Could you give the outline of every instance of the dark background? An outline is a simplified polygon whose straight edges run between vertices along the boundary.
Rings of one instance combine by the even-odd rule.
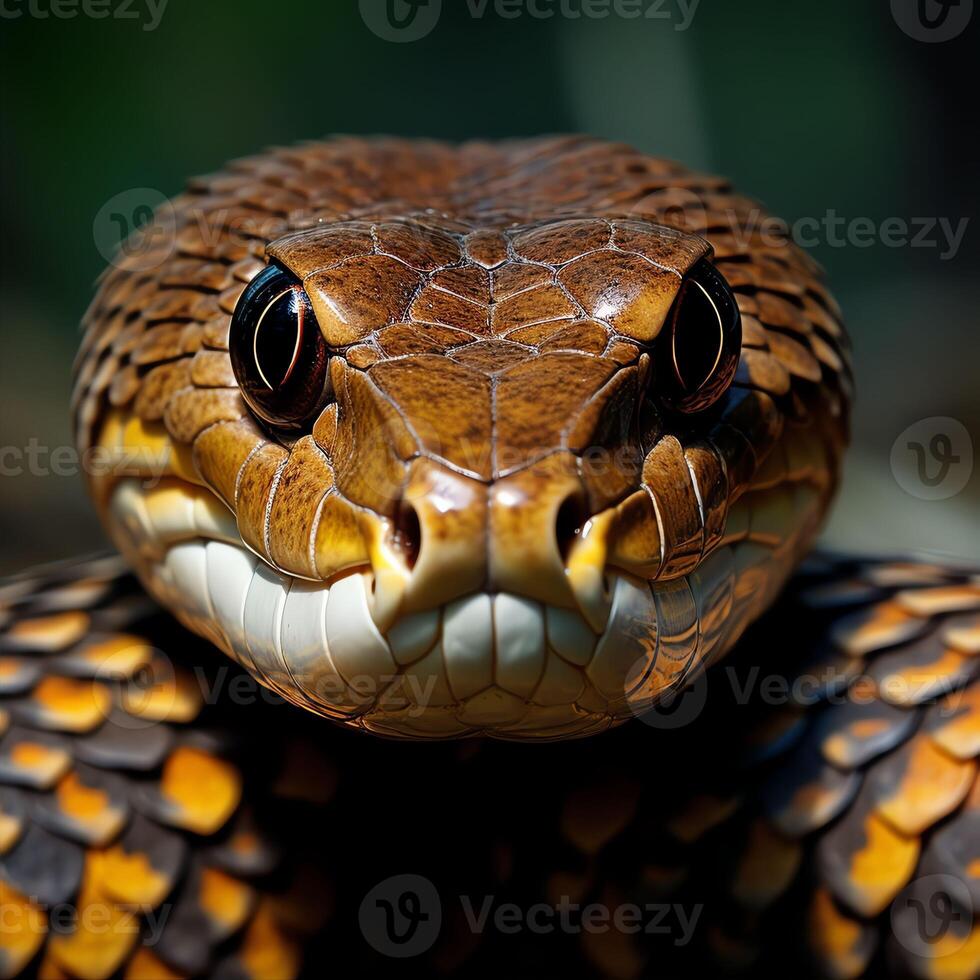
[[[156,30],[146,31],[145,0],[134,1],[144,20],[31,17],[25,0],[3,0],[20,18],[0,17],[2,184],[0,447],[70,446],[67,401],[77,322],[103,263],[92,222],[107,199],[136,187],[175,193],[186,177],[265,146],[337,132],[385,132],[454,138],[580,130],[611,137],[735,178],[742,188],[791,221],[835,211],[846,219],[971,218],[956,257],[942,258],[943,248],[819,243],[812,252],[826,266],[853,333],[859,398],[845,488],[826,538],[848,549],[925,548],[974,557],[980,554],[980,477],[975,469],[965,490],[942,501],[923,501],[899,487],[889,463],[890,448],[904,428],[923,417],[952,416],[980,441],[976,268],[980,239],[972,223],[977,200],[976,109],[977,18],[956,40],[926,44],[903,33],[885,0],[788,3],[783,0],[700,0],[689,30],[675,30],[680,20],[502,17],[490,6],[475,18],[464,0],[443,0],[441,18],[427,37],[407,44],[382,40],[367,28],[355,0],[268,3],[257,0],[169,0]],[[0,567],[2,571],[96,546],[102,541],[78,476],[8,472],[0,476]]]

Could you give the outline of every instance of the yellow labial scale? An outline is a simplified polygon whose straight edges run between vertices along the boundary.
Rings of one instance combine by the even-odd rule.
[[[120,477],[132,476],[157,480],[169,476],[176,477],[190,484],[204,485],[194,463],[191,447],[176,443],[170,436],[162,422],[146,421],[137,416],[113,409],[107,413],[99,431],[89,468],[91,478],[96,486],[101,486],[100,499],[104,502],[111,487]]]
[[[615,519],[616,511],[611,509],[593,517],[572,548],[568,559],[566,573],[574,591],[579,598],[582,614],[596,631],[601,631],[609,614],[610,598],[606,592],[604,572],[609,533]]]

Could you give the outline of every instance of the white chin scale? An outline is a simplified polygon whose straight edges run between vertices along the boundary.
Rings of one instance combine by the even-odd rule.
[[[611,610],[603,632],[597,636],[578,613],[508,594],[472,594],[439,608],[402,617],[383,635],[371,615],[372,575],[356,571],[327,585],[291,577],[269,567],[243,545],[231,516],[219,501],[189,490],[146,491],[134,481],[122,481],[109,503],[120,546],[139,568],[157,598],[197,632],[213,641],[269,689],[316,713],[381,734],[417,738],[442,738],[484,734],[507,738],[565,738],[591,734],[639,714],[725,651],[772,596],[776,556],[772,549],[745,541],[719,547],[688,577],[651,584],[627,575],[609,574]]]

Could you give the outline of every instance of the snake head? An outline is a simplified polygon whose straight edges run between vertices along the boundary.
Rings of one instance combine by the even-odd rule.
[[[719,262],[708,239],[637,216],[567,214],[527,222],[502,215],[390,210],[316,222],[265,241],[260,254],[239,261],[240,282],[221,295],[198,346],[149,369],[130,352],[139,391],[91,424],[99,445],[132,448],[159,439],[168,452],[166,476],[154,489],[115,474],[95,488],[111,532],[156,596],[268,686],[311,711],[383,734],[441,738],[478,733],[515,738],[561,738],[601,730],[654,704],[721,656],[773,596],[816,530],[830,496],[842,443],[838,353],[825,325],[833,316],[808,288],[809,266],[764,267],[786,296],[769,301],[782,320],[774,330],[763,325],[758,286],[765,262]],[[790,318],[822,343],[818,348],[793,339]],[[193,242],[180,261],[203,277]],[[103,324],[112,314],[97,300],[92,321]]]

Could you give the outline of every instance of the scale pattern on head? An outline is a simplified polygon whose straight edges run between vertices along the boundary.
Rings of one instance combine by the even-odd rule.
[[[579,138],[464,145],[345,138],[268,152],[196,181],[122,250],[87,315],[74,395],[79,444],[92,452],[91,489],[114,539],[158,599],[274,689],[307,709],[381,733],[433,738],[482,733],[518,738],[565,737],[600,730],[651,704],[723,654],[773,597],[812,539],[832,494],[846,437],[850,377],[839,313],[814,264],[725,182],[614,144]]]

